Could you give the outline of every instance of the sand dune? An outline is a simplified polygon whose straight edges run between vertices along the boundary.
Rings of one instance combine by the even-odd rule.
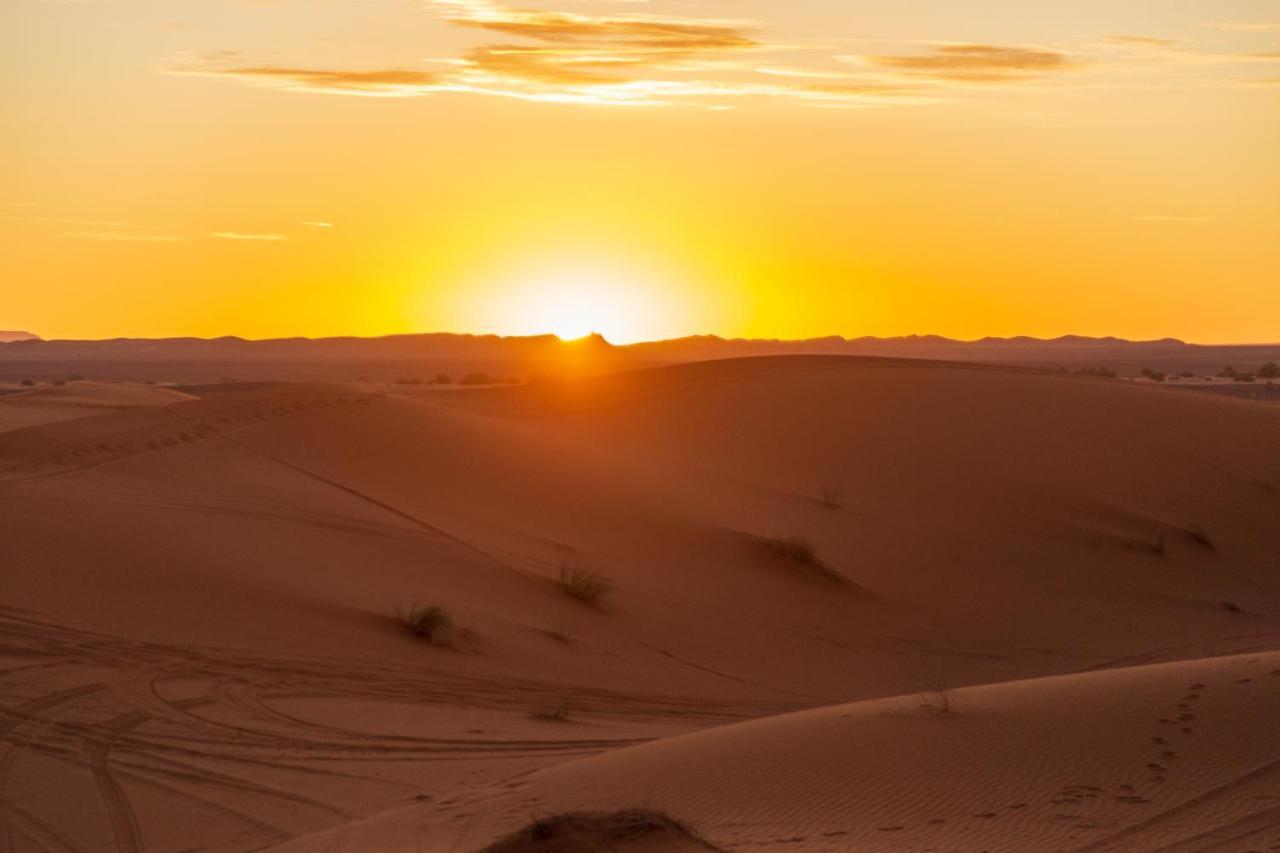
[[[283,851],[364,850],[467,849],[480,824],[490,832],[527,822],[529,815],[610,809],[637,802],[678,815],[723,849],[840,851],[937,850],[1037,851],[1271,849],[1280,843],[1280,743],[1272,736],[1280,711],[1280,653],[1265,653],[1032,680],[824,708],[713,729],[562,764],[449,807],[410,809],[283,846]]]
[[[5,545],[0,801],[15,849],[248,850],[294,840],[303,849],[477,849],[552,811],[662,807],[724,849],[1078,849],[1273,762],[1262,727],[1277,711],[1270,649],[1280,648],[1280,408],[1140,386],[1028,371],[870,359],[799,357],[712,362],[570,382],[446,392],[398,386],[314,383],[271,386],[101,413],[0,434],[0,539]],[[1191,756],[1158,785],[1142,774],[1177,692],[1211,681],[1218,717],[1177,753]],[[1176,832],[1118,836],[1121,849],[1156,849],[1223,826],[1210,807],[1174,812]],[[393,618],[413,604],[444,606],[458,627],[444,646],[423,642]],[[594,607],[569,597],[556,583],[562,567],[606,576],[617,589]],[[1101,787],[1084,812],[1045,797]],[[955,713],[930,713],[913,697],[946,690]]]
[[[177,402],[194,399],[191,395],[172,389],[157,386],[120,382],[75,381],[59,385],[41,386],[0,397],[0,432],[97,414],[104,410],[139,407],[162,407]]]

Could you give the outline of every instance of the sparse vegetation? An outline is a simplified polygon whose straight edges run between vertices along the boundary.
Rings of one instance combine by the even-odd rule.
[[[1223,609],[1230,613],[1238,615],[1244,615],[1246,611],[1239,605],[1232,601],[1222,601],[1221,605]]]
[[[832,483],[827,483],[822,486],[821,498],[823,506],[829,509],[838,509],[844,507],[844,494],[843,490],[839,485]]]
[[[1271,379],[1280,378],[1280,365],[1273,361],[1263,364],[1257,372],[1257,376],[1262,378]]]
[[[1165,373],[1148,368],[1144,368],[1141,375],[1155,382],[1163,382],[1167,379]]]
[[[783,538],[762,540],[763,545],[774,557],[806,565],[819,565],[815,546],[807,539],[797,536]]]
[[[1214,542],[1206,530],[1201,525],[1192,524],[1187,527],[1186,531],[1189,537],[1197,543],[1211,550],[1215,549]]]
[[[441,385],[449,385],[453,384],[453,379],[449,374],[443,373],[437,373],[432,384]]]
[[[810,571],[829,580],[846,582],[846,578],[822,562],[813,543],[799,535],[776,539],[760,539],[759,543],[770,555],[776,559]]]
[[[543,633],[550,638],[558,642],[569,645],[575,642],[575,632],[573,626],[567,623],[559,623],[544,629]]]
[[[1116,378],[1117,374],[1115,370],[1105,366],[1099,366],[1095,367],[1083,367],[1076,372],[1081,375],[1098,377],[1103,378]]]
[[[596,606],[608,595],[616,590],[616,585],[608,578],[566,560],[561,564],[557,582],[560,588],[569,596],[585,604]]]
[[[1157,534],[1154,539],[1150,540],[1135,537],[1131,537],[1124,540],[1124,544],[1128,547],[1136,550],[1145,551],[1157,555],[1165,555],[1168,548],[1164,534]]]
[[[711,853],[719,849],[707,843],[685,827],[663,814],[636,809],[612,813],[580,813],[541,817],[525,827],[485,848],[481,853],[527,853],[532,850],[606,850],[621,849],[625,842],[638,841],[647,849],[666,849],[677,846],[681,849],[703,849]]]
[[[457,383],[464,386],[486,385],[493,384],[493,380],[487,373],[474,372],[463,375]]]
[[[921,708],[928,712],[940,715],[945,715],[954,713],[952,706],[950,691],[946,688],[940,686],[918,694],[918,700]]]
[[[572,709],[568,696],[562,696],[556,704],[535,710],[532,715],[536,719],[548,722],[568,722]]]
[[[34,380],[28,379],[21,380],[21,385],[24,387],[33,387],[35,384]]]
[[[414,635],[436,645],[447,645],[452,640],[455,630],[454,620],[444,608],[437,606],[421,606],[414,604],[406,611],[397,611],[398,618]]]

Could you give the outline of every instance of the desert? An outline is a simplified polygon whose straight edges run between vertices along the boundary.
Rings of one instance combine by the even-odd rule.
[[[540,818],[652,809],[720,850],[1083,849],[1266,849],[1280,842],[1274,724],[1280,701],[1275,555],[1280,552],[1280,408],[1129,382],[998,367],[839,357],[769,357],[709,362],[544,383],[462,389],[294,382],[88,414],[0,434],[0,491],[5,549],[5,831],[14,849],[481,850]],[[404,623],[412,609],[440,608],[448,623],[419,633]],[[90,386],[75,397],[117,399],[127,390]]]
[[[0,853],[1280,853],[1280,16],[1278,0],[984,0],[0,0]]]

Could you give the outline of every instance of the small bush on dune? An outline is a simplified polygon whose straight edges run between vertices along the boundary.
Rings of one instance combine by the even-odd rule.
[[[566,561],[561,564],[557,584],[569,596],[588,605],[598,605],[604,597],[616,590],[615,584],[608,578],[589,570]]]
[[[759,540],[760,544],[771,557],[810,571],[827,579],[843,583],[848,581],[845,577],[822,562],[813,543],[799,535],[781,538]]]
[[[920,708],[930,713],[941,715],[948,715],[953,713],[950,691],[944,687],[937,687],[917,695]]]
[[[844,493],[840,486],[831,483],[823,484],[822,491],[822,502],[825,507],[831,509],[838,509],[843,507],[844,503]]]
[[[542,817],[516,832],[485,847],[480,853],[514,853],[630,849],[633,845],[643,850],[704,850],[708,853],[717,853],[720,849],[709,844],[687,828],[663,814],[635,809],[610,813],[576,813]]]
[[[568,623],[560,623],[543,629],[542,633],[548,637],[558,642],[567,645],[572,645],[575,641],[575,632],[573,626]]]
[[[784,538],[763,540],[763,545],[769,552],[774,557],[806,565],[814,566],[819,564],[815,546],[807,539],[797,536]]]
[[[455,630],[455,622],[444,608],[437,606],[421,606],[414,604],[406,611],[398,612],[398,618],[414,635],[434,644],[442,645],[450,642]]]
[[[568,697],[561,697],[556,704],[545,707],[534,711],[532,715],[535,719],[548,722],[568,722],[572,708]]]
[[[1208,532],[1202,527],[1194,524],[1187,527],[1186,531],[1189,537],[1198,544],[1210,549],[1215,549],[1214,543]]]

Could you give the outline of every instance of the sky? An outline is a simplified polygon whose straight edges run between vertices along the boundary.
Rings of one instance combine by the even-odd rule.
[[[1222,343],[1280,339],[1280,0],[628,0],[28,0],[2,0],[0,13],[0,326],[53,338],[373,335],[428,331],[577,336],[595,330],[618,342],[702,334],[750,337],[1091,334]]]

